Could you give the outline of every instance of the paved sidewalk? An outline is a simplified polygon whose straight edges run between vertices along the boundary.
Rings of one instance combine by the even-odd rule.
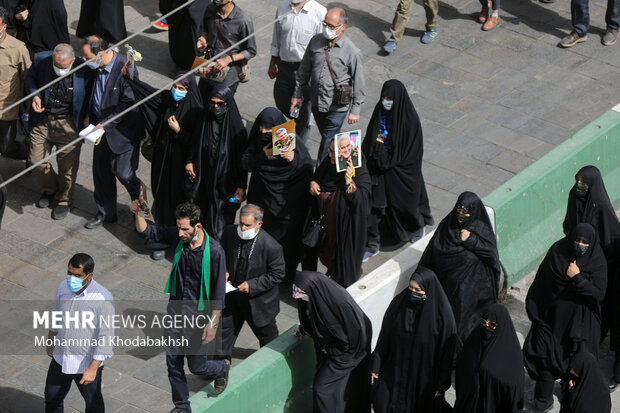
[[[393,55],[383,56],[378,53],[385,40],[397,1],[346,0],[326,6],[344,6],[350,14],[348,34],[363,52],[367,94],[360,126],[344,128],[365,130],[384,81],[394,77],[406,84],[421,118],[425,137],[424,174],[436,223],[452,208],[459,193],[470,190],[486,195],[618,102],[620,79],[620,46],[604,47],[599,41],[604,29],[605,0],[591,0],[591,28],[588,41],[565,51],[556,45],[570,30],[570,2],[547,4],[529,0],[507,0],[502,6],[500,27],[485,33],[475,21],[481,5],[475,0],[440,2],[439,34],[433,45],[420,44],[425,21],[422,5],[416,3],[403,40]],[[133,221],[127,207],[130,198],[119,184],[119,223],[95,230],[85,230],[82,225],[95,213],[92,191],[92,147],[84,145],[74,207],[67,220],[51,221],[50,210],[34,207],[40,193],[30,175],[9,186],[9,199],[0,236],[0,299],[53,299],[57,284],[64,279],[68,258],[79,250],[90,253],[96,260],[95,277],[117,297],[159,298],[169,271],[171,254],[162,262],[151,261],[146,248],[133,231]],[[164,358],[161,353],[149,359],[120,355],[111,359],[104,371],[103,388],[108,412],[166,412],[172,408]],[[19,412],[43,411],[43,391],[49,357],[41,356],[0,356],[0,411]],[[252,82],[239,86],[237,101],[248,127],[262,108],[272,104],[273,81],[267,78],[271,29],[258,34],[259,55],[252,61]],[[168,54],[167,33],[152,29],[128,42],[145,56],[140,68],[141,78],[157,86],[163,85],[174,66]],[[156,0],[127,0],[125,10],[130,34],[145,26],[158,13]],[[271,23],[278,0],[237,0],[237,4],[251,14],[257,29]],[[234,365],[258,348],[257,341],[246,326],[236,345]],[[282,310],[277,322],[282,332],[297,321],[296,309],[290,306],[289,291],[282,290]],[[521,296],[510,296],[508,301],[518,330],[523,334],[528,330]],[[23,170],[23,163],[0,158],[0,173],[5,179]],[[71,33],[76,31],[80,0],[66,0]],[[74,386],[65,403],[67,412],[83,411],[82,399]],[[365,273],[384,262],[395,253],[381,253],[364,265]],[[150,164],[141,158],[139,177],[149,183]],[[207,382],[188,373],[191,390],[195,392]],[[317,154],[319,136],[315,128],[311,141],[311,154]],[[609,353],[603,353],[603,362],[609,362]],[[71,38],[76,49],[80,41]],[[0,325],[11,322],[0,318]]]

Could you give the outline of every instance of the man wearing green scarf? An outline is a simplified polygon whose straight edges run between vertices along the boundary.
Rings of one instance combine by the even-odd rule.
[[[224,307],[226,275],[225,253],[219,243],[208,235],[201,224],[201,213],[199,207],[190,203],[179,204],[176,209],[176,227],[163,227],[146,221],[141,215],[141,200],[135,200],[130,207],[135,216],[136,228],[140,237],[150,243],[155,242],[175,246],[172,268],[164,293],[170,293],[168,312],[178,314],[176,308],[189,309],[194,314],[205,314],[208,321],[203,329],[194,329],[166,330],[170,336],[187,338],[192,350],[170,347],[166,349],[166,356],[169,379],[172,391],[172,397],[175,407],[171,412],[191,412],[189,400],[189,391],[184,371],[184,359],[187,358],[188,367],[191,372],[214,380],[214,389],[216,394],[223,392],[227,384],[230,362],[226,360],[213,360],[207,355],[215,353],[210,345],[215,338],[222,308]]]

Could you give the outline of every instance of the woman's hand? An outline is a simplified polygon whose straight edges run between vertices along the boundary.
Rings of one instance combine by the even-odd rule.
[[[321,189],[319,184],[315,181],[314,180],[310,182],[309,192],[311,196],[317,196],[321,193]]]
[[[196,175],[194,171],[193,164],[194,163],[187,163],[185,166],[185,170],[188,175],[192,178],[196,178]]]
[[[284,159],[289,162],[291,162],[294,160],[294,156],[295,156],[294,150],[288,149],[286,150],[282,150],[280,153],[280,157]]]
[[[268,160],[275,160],[276,158],[277,157],[273,156],[273,148],[271,143],[270,143],[263,147],[263,151]]]
[[[179,133],[181,128],[179,123],[174,115],[173,115],[168,118],[168,125],[172,131],[173,129],[173,131],[178,134]]]
[[[345,171],[345,182],[347,186],[351,184],[352,180],[355,170],[351,159],[350,157],[347,161],[347,167]]]

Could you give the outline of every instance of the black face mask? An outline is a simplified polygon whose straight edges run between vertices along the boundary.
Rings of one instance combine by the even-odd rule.
[[[589,247],[589,246],[582,245],[574,243],[573,244],[573,252],[575,256],[575,257],[579,257],[584,256],[587,251]]]
[[[225,106],[214,106],[212,105],[208,107],[210,111],[213,115],[215,119],[218,123],[222,122],[225,116],[227,109]]]
[[[272,133],[270,132],[265,132],[260,135],[260,139],[263,144],[264,146],[272,141]]]
[[[468,221],[470,217],[468,216],[457,212],[457,214],[456,218],[458,223],[460,227],[463,227]]]
[[[582,182],[576,182],[575,187],[575,193],[579,198],[583,198],[587,195],[589,191],[589,187],[586,183]]]
[[[224,0],[213,0],[213,4],[218,8],[220,8],[224,6],[225,4],[224,5]]]
[[[426,297],[425,293],[423,293],[415,291],[410,291],[410,297],[409,295],[410,303],[414,305],[419,305],[425,302]]]
[[[488,326],[484,326],[484,338],[485,342],[487,342],[494,336],[492,335],[496,332],[492,328]]]

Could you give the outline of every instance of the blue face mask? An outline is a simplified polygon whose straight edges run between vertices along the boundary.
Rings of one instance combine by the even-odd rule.
[[[172,95],[174,100],[177,102],[185,98],[187,93],[187,91],[182,91],[175,89],[177,88],[173,88],[171,89],[171,93]]]
[[[69,288],[73,293],[77,293],[79,291],[83,288],[83,280],[79,278],[69,275],[67,275],[66,278],[67,284]]]

